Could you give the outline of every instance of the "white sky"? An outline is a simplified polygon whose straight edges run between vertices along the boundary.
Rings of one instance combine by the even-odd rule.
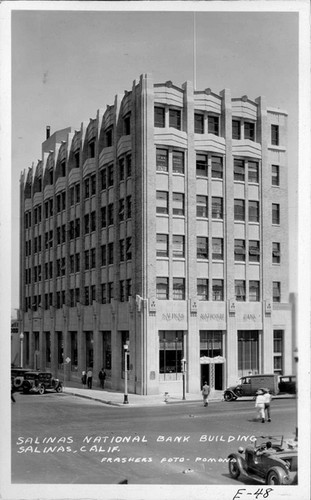
[[[177,85],[193,78],[193,12],[74,12],[54,11],[16,11],[12,13],[12,257],[12,308],[18,308],[18,275],[19,253],[18,233],[19,221],[19,180],[21,171],[37,163],[41,153],[41,144],[45,137],[46,124],[51,126],[51,132],[69,126],[79,128],[82,121],[96,116],[97,109],[113,103],[115,95],[131,89],[133,81],[143,73],[152,73],[155,83],[170,80]],[[283,12],[201,12],[196,15],[197,41],[197,89],[211,88],[216,93],[225,88],[231,89],[233,98],[247,94],[252,99],[264,94],[268,106],[284,109],[288,112],[289,143],[290,202],[291,257],[295,256],[296,235],[297,145],[298,66],[298,14]],[[295,264],[290,271],[290,291],[297,291]]]

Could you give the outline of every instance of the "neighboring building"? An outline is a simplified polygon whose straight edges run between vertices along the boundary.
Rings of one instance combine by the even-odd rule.
[[[18,318],[11,318],[11,365],[18,366],[20,365],[20,339],[19,322]]]
[[[229,89],[216,94],[209,89],[197,91],[189,81],[180,88],[170,83],[154,84],[150,75],[143,75],[124,96],[116,96],[114,105],[98,111],[96,118],[82,124],[80,130],[65,129],[49,135],[42,146],[42,160],[21,176],[21,221],[20,302],[22,329],[24,336],[24,365],[50,369],[60,377],[66,369],[66,380],[80,381],[82,371],[92,365],[95,377],[102,366],[107,374],[107,386],[117,390],[124,389],[125,359],[124,344],[129,344],[129,391],[144,394],[182,391],[182,359],[186,361],[186,391],[198,392],[204,379],[214,389],[221,390],[248,373],[292,373],[292,324],[288,285],[288,217],[287,114],[277,109],[268,108],[264,98],[232,98]]]

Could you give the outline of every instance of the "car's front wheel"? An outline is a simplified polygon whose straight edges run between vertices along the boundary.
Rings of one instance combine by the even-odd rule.
[[[280,485],[284,484],[283,480],[286,475],[285,471],[282,470],[284,469],[278,468],[273,468],[268,472],[267,477],[266,484],[271,485]]]
[[[62,392],[63,388],[62,389],[62,385],[58,385],[56,388],[56,392],[58,393]]]
[[[45,392],[45,388],[43,384],[40,384],[39,389],[38,391],[40,395],[44,394]]]
[[[232,456],[229,460],[229,472],[231,476],[233,479],[237,479],[238,478],[240,474],[240,470],[237,461],[237,459],[233,457]]]
[[[225,401],[229,402],[234,400],[235,399],[236,399],[233,394],[232,392],[226,392],[225,391],[224,396]]]

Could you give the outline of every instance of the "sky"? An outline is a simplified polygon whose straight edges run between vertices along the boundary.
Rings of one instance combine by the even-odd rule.
[[[81,122],[95,117],[98,109],[114,102],[115,95],[131,89],[134,81],[143,73],[151,73],[155,82],[171,81],[178,86],[188,80],[193,81],[193,13],[178,10],[150,12],[146,11],[117,12],[97,11],[35,11],[12,11],[12,198],[12,309],[19,307],[18,282],[19,250],[19,181],[21,172],[36,164],[41,155],[41,145],[45,138],[46,125],[51,126],[51,132],[70,126],[80,128]],[[296,253],[297,247],[297,225],[298,111],[298,14],[286,12],[196,12],[196,89],[211,88],[215,94],[228,87],[233,97],[240,97],[246,94],[251,100],[265,95],[268,107],[279,108],[288,112],[289,198],[290,230],[290,291],[295,292],[297,288]]]

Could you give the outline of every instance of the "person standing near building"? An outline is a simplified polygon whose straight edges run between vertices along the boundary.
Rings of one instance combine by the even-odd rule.
[[[102,368],[99,373],[98,377],[100,381],[100,385],[102,389],[104,389],[104,385],[106,377],[106,372],[105,374],[104,368]]]
[[[270,406],[272,398],[271,393],[270,395],[269,389],[265,389],[264,391],[265,407],[265,416],[267,416],[267,421],[270,422],[271,422],[270,408]]]
[[[87,380],[86,372],[84,371],[82,371],[82,375],[81,380],[83,387],[84,388],[86,388],[86,384]]]
[[[90,389],[92,389],[92,381],[93,373],[90,367],[87,372],[87,387]]]
[[[208,406],[208,397],[210,393],[210,388],[205,380],[202,390],[203,402],[204,407]]]
[[[263,424],[265,421],[265,399],[263,391],[260,388],[256,393],[256,397],[255,406],[257,409],[258,418],[262,420],[261,421]]]

